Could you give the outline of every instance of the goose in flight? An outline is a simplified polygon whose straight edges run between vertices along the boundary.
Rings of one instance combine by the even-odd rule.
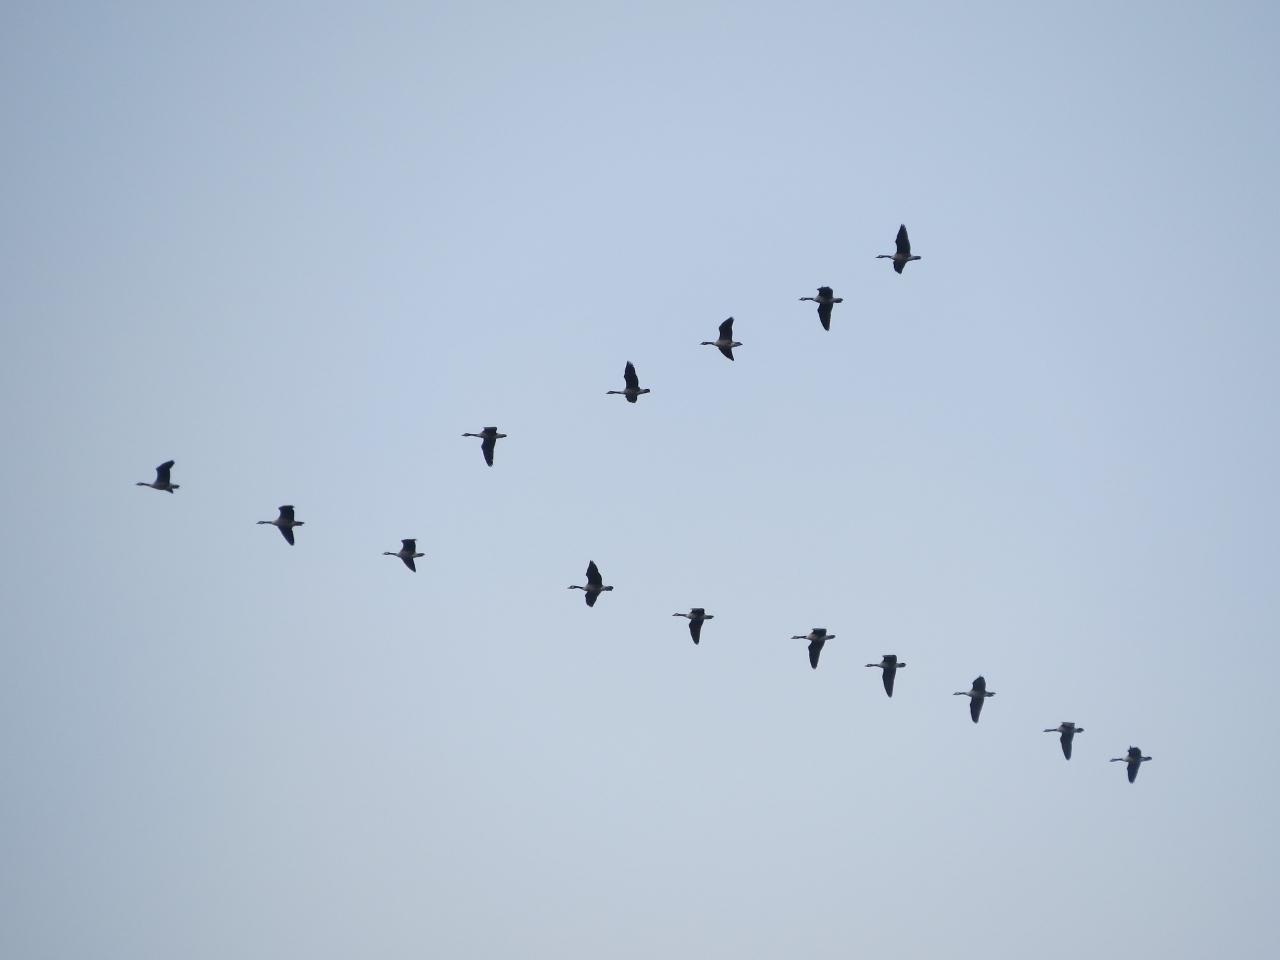
[[[818,315],[824,330],[829,330],[833,304],[842,303],[844,298],[834,297],[832,287],[823,286],[818,288],[816,297],[806,297],[798,298],[802,301],[812,301],[818,304]]]
[[[278,519],[266,521],[258,521],[258,525],[265,524],[277,526],[286,541],[291,545],[295,543],[293,527],[304,525],[304,523],[294,519],[294,505],[281,505],[279,509]]]
[[[882,678],[886,694],[891,698],[893,694],[894,681],[897,669],[905,667],[905,662],[898,662],[896,655],[886,654],[880,663],[867,664],[866,667],[877,667],[883,670]]]
[[[156,477],[155,481],[150,483],[144,482],[138,482],[136,485],[173,493],[179,486],[170,482],[170,472],[176,461],[171,460],[159,465],[156,469]]]
[[[735,318],[731,317],[720,324],[718,340],[712,341],[703,341],[701,345],[715,345],[725,357],[732,361],[735,360],[731,349],[744,345],[733,340],[732,326]]]
[[[504,438],[508,435],[498,433],[496,426],[485,427],[481,433],[464,433],[462,437],[474,437],[482,439],[481,450],[487,465],[492,467],[495,448],[497,439]]]
[[[621,391],[612,390],[607,391],[607,395],[611,394],[624,395],[628,403],[635,403],[639,395],[648,394],[650,390],[640,388],[635,368],[632,362],[628,361],[624,370],[625,389]]]
[[[593,607],[600,593],[614,590],[613,586],[607,586],[603,584],[602,577],[594,561],[590,561],[586,572],[587,586],[571,585],[567,588],[583,590],[585,594],[584,598],[588,607]]]
[[[676,613],[672,616],[683,617],[689,619],[689,628],[692,639],[695,645],[699,644],[702,625],[703,621],[713,619],[714,615],[707,615],[704,608],[692,608],[689,613]]]
[[[792,639],[809,640],[808,654],[811,667],[816,670],[820,654],[826,641],[834,638],[835,634],[828,634],[825,628],[813,628],[808,635],[795,635]]]
[[[400,558],[411,571],[416,572],[415,558],[425,556],[420,552],[416,552],[416,539],[402,539],[402,549],[397,552],[390,552],[384,551],[383,555],[394,556]]]
[[[1072,754],[1072,750],[1073,738],[1076,733],[1083,732],[1083,728],[1078,727],[1072,722],[1063,722],[1058,727],[1052,728],[1047,728],[1042,732],[1055,732],[1060,733],[1060,741],[1063,754],[1066,759],[1070,761]]]
[[[896,238],[896,252],[892,255],[879,255],[875,258],[887,258],[892,260],[895,272],[901,274],[906,263],[921,259],[921,257],[912,255],[908,234],[905,225],[900,225]]]
[[[986,682],[984,676],[979,676],[973,682],[972,688],[968,691],[957,692],[953,695],[962,695],[970,697],[970,712],[972,721],[977,724],[985,698],[992,697],[995,693],[986,691]]]
[[[1111,762],[1126,762],[1128,779],[1129,783],[1133,783],[1139,771],[1141,763],[1151,760],[1153,758],[1147,756],[1143,756],[1140,748],[1130,746],[1126,756],[1118,758],[1111,758]]]

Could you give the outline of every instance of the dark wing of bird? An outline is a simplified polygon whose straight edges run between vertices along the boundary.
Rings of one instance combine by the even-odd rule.
[[[602,577],[594,561],[590,561],[586,574],[587,584],[593,586],[602,586],[603,582]]]
[[[906,261],[898,260],[893,260],[893,268],[897,274],[902,274]]]
[[[588,590],[584,592],[584,597],[587,607],[593,607],[599,595],[599,592]]]
[[[295,540],[292,527],[286,526],[279,526],[278,528],[283,536],[290,545],[295,545]]]
[[[698,619],[690,619],[689,624],[690,633],[693,641],[695,644],[699,644],[700,640],[700,634],[703,622],[701,619]]]
[[[1140,768],[1141,762],[1140,760],[1130,760],[1127,764],[1127,775],[1129,783],[1133,783],[1135,780]]]
[[[170,471],[176,462],[171,460],[159,465],[156,469],[156,483],[162,485],[166,485],[170,483]]]
[[[1073,739],[1075,733],[1074,729],[1068,729],[1061,732],[1060,739],[1063,755],[1067,760],[1071,760]]]
[[[732,329],[734,321],[734,317],[730,317],[719,325],[719,337],[722,339],[732,340],[733,333]]]
[[[826,637],[821,637],[810,642],[808,650],[810,663],[812,668],[816,669],[822,649],[826,641]]]
[[[496,444],[496,439],[492,436],[487,436],[482,440],[481,449],[487,465],[491,467],[493,463],[494,452]]]
[[[893,690],[897,667],[896,664],[891,664],[884,667],[882,678],[885,691],[887,695],[891,698],[893,694]]]
[[[899,256],[909,257],[911,254],[911,249],[907,229],[905,225],[901,225],[896,237],[896,251]]]
[[[981,693],[986,693],[986,684],[984,676],[978,676],[973,682],[972,689]]]
[[[638,377],[634,366],[632,362],[628,361],[624,370],[624,378],[625,384],[628,389],[635,390],[639,389]]]
[[[404,563],[411,571],[416,572],[416,566],[414,558],[410,556],[406,556],[401,558]]]
[[[284,521],[293,522],[295,517],[294,514],[294,507],[291,505],[283,505],[279,507],[279,515],[278,519]]]
[[[970,711],[972,721],[976,724],[979,720],[985,698],[981,697],[970,697]]]
[[[829,330],[833,304],[829,302],[820,302],[818,306],[818,315],[824,330]]]
[[[726,345],[718,347],[719,351],[726,357],[733,362],[734,358],[731,347]]]
[[[818,288],[818,298],[832,298],[833,294],[833,288],[826,286],[822,286]]]
[[[416,539],[402,539],[402,548],[407,552],[411,554],[416,552]]]

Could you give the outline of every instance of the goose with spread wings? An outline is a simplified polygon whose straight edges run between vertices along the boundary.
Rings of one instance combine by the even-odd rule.
[[[1084,728],[1077,727],[1074,722],[1064,722],[1054,728],[1046,728],[1043,732],[1055,732],[1060,734],[1060,742],[1063,754],[1067,760],[1071,760],[1074,735],[1078,733],[1083,732]]]
[[[498,432],[495,426],[484,427],[481,433],[464,433],[462,437],[473,437],[482,439],[481,450],[487,466],[493,467],[496,440],[508,436]]]
[[[614,590],[613,586],[604,585],[602,577],[595,562],[590,560],[586,573],[587,584],[583,586],[570,584],[569,589],[578,589],[584,591],[584,599],[588,607],[593,607],[600,593]]]
[[[1144,762],[1150,761],[1152,758],[1148,756],[1143,756],[1140,748],[1130,746],[1125,757],[1115,758],[1111,758],[1110,762],[1126,762],[1128,782],[1132,784],[1135,780],[1141,765]]]
[[[175,461],[171,460],[159,465],[156,469],[156,478],[154,482],[137,482],[136,485],[173,493],[180,485],[170,483],[170,469],[175,465]]]
[[[866,667],[881,668],[883,672],[882,677],[884,688],[888,697],[892,698],[895,678],[897,670],[906,666],[905,662],[899,662],[896,655],[885,654],[880,663],[869,663]]]
[[[264,524],[276,526],[289,545],[295,545],[293,527],[304,525],[304,523],[294,519],[294,505],[281,505],[279,509],[279,516],[275,520],[261,521],[256,522],[260,525]]]
[[[629,403],[636,403],[638,396],[650,393],[649,389],[640,388],[637,374],[633,362],[627,361],[624,371],[625,390],[619,391],[613,390],[607,391],[607,395],[615,394],[624,396]]]
[[[884,258],[891,259],[895,272],[901,274],[906,263],[921,259],[921,257],[912,255],[910,242],[906,226],[901,224],[896,237],[896,253],[891,255],[877,255],[877,259]]]
[[[417,552],[416,543],[416,539],[402,539],[402,547],[400,551],[395,552],[384,551],[383,555],[392,556],[400,558],[411,571],[416,572],[416,568],[415,559],[425,556],[422,552]]]
[[[686,617],[689,621],[689,630],[694,644],[697,645],[700,641],[700,634],[703,622],[714,618],[714,615],[707,615],[704,608],[692,608],[689,613],[676,613],[672,616],[681,617]]]
[[[733,329],[734,318],[730,317],[719,325],[719,335],[716,341],[705,341],[700,344],[716,346],[725,357],[732,361],[735,359],[732,352],[733,348],[744,345],[733,340]]]
[[[819,318],[824,330],[830,330],[830,324],[833,304],[843,303],[843,298],[834,297],[832,288],[828,286],[820,286],[817,291],[817,297],[801,297],[799,301],[811,301],[817,303],[817,310]]]
[[[826,628],[813,628],[808,635],[795,635],[791,639],[800,639],[809,641],[808,651],[811,668],[816,670],[821,652],[827,640],[833,639],[836,635],[827,633]]]
[[[979,676],[973,681],[972,688],[968,691],[960,691],[953,694],[966,696],[970,697],[970,712],[973,723],[978,723],[985,699],[994,696],[994,692],[987,691],[985,677]]]

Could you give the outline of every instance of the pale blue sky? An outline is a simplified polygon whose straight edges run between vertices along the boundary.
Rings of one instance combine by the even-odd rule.
[[[3,554],[0,665],[0,955],[22,960],[599,960],[1262,958],[1275,952],[1280,486],[1280,334],[1276,322],[1277,19],[1271,4],[1145,3],[140,3],[10,3],[0,11],[3,105]],[[975,728],[955,691],[982,672],[997,695]],[[881,260],[904,221],[923,259],[898,276]],[[616,588],[589,611],[574,590],[591,558]],[[890,702],[867,664],[889,651],[909,662]],[[732,313],[741,347],[734,365],[700,344]],[[836,633],[815,673],[793,635],[818,624]],[[822,283],[844,297],[826,334],[803,297]],[[464,433],[493,423],[508,435],[491,470]],[[630,359],[652,392],[633,407],[612,396]],[[696,604],[716,615],[696,648],[673,613]],[[1113,758],[1133,743],[1155,758],[1131,787]],[[254,524],[295,503],[298,546]],[[1065,719],[1084,726],[1070,764],[1044,729]],[[424,554],[416,577],[382,552],[415,535]],[[173,457],[176,496],[133,487]]]

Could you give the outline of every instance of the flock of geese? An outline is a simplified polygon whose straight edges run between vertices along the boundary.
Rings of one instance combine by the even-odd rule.
[[[596,563],[591,560],[586,569],[586,585],[571,584],[569,589],[582,590],[587,607],[593,607],[602,593],[613,591],[614,587],[605,584]],[[922,258],[912,254],[907,228],[903,224],[897,233],[895,253],[878,255],[877,259],[891,259],[895,273],[901,274],[906,264]],[[968,696],[971,721],[978,723],[986,699],[996,695],[987,689],[985,677],[977,676],[968,691],[957,691],[954,696]],[[824,330],[830,329],[833,306],[842,302],[829,286],[820,286],[816,296],[799,298],[817,304],[818,317]],[[276,527],[289,545],[295,545],[294,528],[305,524],[295,519],[294,505],[281,505],[277,519],[256,522]],[[640,387],[638,374],[633,363],[627,361],[624,371],[624,390],[608,390],[607,395],[620,395],[633,404],[651,390]],[[734,360],[733,349],[744,345],[733,338],[734,317],[730,317],[720,324],[717,339],[700,344],[714,346],[730,361]],[[827,641],[836,637],[824,628],[813,628],[809,633],[791,638],[808,641],[808,655],[811,668],[817,669],[821,652]],[[907,666],[893,654],[886,654],[879,663],[868,663],[865,667],[881,669],[885,694],[892,698],[897,670]],[[493,467],[497,440],[507,437],[492,425],[477,433],[465,433],[461,436],[481,439],[481,451],[486,464]],[[171,471],[176,462],[171,460],[157,466],[155,481],[136,484],[173,494],[180,486],[171,482]],[[1071,760],[1074,736],[1084,730],[1072,722],[1064,722],[1043,732],[1058,733],[1064,758]],[[715,617],[696,606],[687,613],[676,613],[672,616],[686,618],[693,643],[699,645],[703,623]],[[1153,759],[1132,745],[1123,757],[1112,758],[1110,762],[1126,762],[1128,781],[1134,783],[1142,763]],[[383,555],[398,557],[410,571],[416,572],[415,559],[425,555],[417,550],[416,539],[403,539],[400,551],[384,551]]]

